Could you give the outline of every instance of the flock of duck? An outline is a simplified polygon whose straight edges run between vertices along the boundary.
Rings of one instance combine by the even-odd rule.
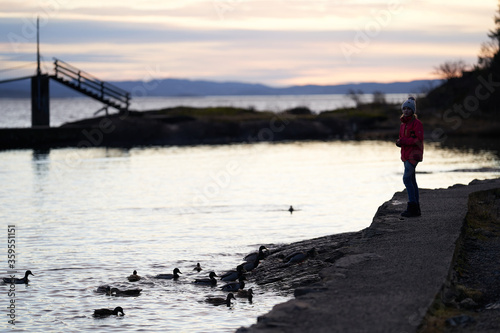
[[[218,283],[217,278],[225,284],[219,288],[223,291],[228,292],[227,297],[207,297],[205,301],[213,305],[224,305],[231,306],[231,301],[236,299],[236,297],[245,298],[251,303],[253,298],[253,288],[245,289],[245,273],[249,272],[256,268],[263,259],[269,255],[268,249],[264,246],[260,246],[258,251],[249,254],[243,258],[243,263],[238,265],[235,270],[231,270],[218,275],[213,271],[208,272],[208,277],[195,279],[191,282],[197,285],[215,287]],[[107,285],[103,285],[98,287],[95,292],[112,296],[139,296],[142,290],[138,288],[134,289],[121,289]],[[283,261],[286,265],[300,263],[316,254],[315,247],[306,252],[295,252],[285,257]],[[103,308],[94,310],[93,316],[97,318],[104,318],[102,317],[125,315],[122,307],[119,306],[112,309]],[[27,270],[23,278],[19,278],[11,277],[3,278],[3,282],[7,284],[27,284],[29,275],[35,276],[30,270]],[[178,280],[182,272],[176,267],[171,274],[159,274],[153,277],[156,279]],[[130,282],[136,282],[144,279],[134,270],[132,274],[126,278]],[[198,272],[202,271],[201,265],[197,263],[193,270]]]
[[[245,298],[251,303],[253,298],[253,288],[245,289],[245,273],[255,269],[264,258],[269,254],[268,249],[264,246],[260,246],[258,252],[251,253],[243,258],[244,263],[237,266],[235,270],[231,270],[219,275],[212,271],[208,272],[208,277],[195,279],[191,282],[197,285],[215,287],[218,283],[217,277],[225,284],[219,288],[223,291],[228,292],[227,297],[206,297],[206,302],[216,306],[222,305],[231,306],[231,301],[236,299],[236,297]],[[110,296],[137,296],[141,294],[142,289],[130,289],[122,290],[107,285],[97,287],[96,293],[104,293]],[[94,310],[94,317],[103,317],[124,315],[123,308],[119,306],[113,309],[98,309]],[[182,273],[179,268],[174,268],[172,273],[163,274],[159,274],[153,277],[154,279],[178,280]],[[126,278],[130,282],[136,282],[144,279],[134,270],[132,274]],[[193,270],[198,272],[202,271],[201,263],[197,263]]]
[[[231,270],[219,275],[212,271],[209,272],[207,278],[198,278],[193,280],[192,283],[198,285],[215,287],[218,283],[217,277],[225,284],[219,288],[223,291],[228,292],[227,297],[207,297],[205,301],[213,305],[224,305],[231,306],[231,301],[236,299],[236,297],[245,298],[251,303],[253,298],[253,289],[245,289],[245,273],[250,271],[257,267],[261,261],[269,254],[268,249],[264,246],[260,246],[259,250],[244,257],[244,263],[237,266],[235,270]],[[142,290],[138,288],[134,289],[121,289],[107,285],[103,285],[98,287],[95,292],[112,296],[139,296]],[[123,308],[119,306],[112,309],[94,309],[93,317],[101,318],[111,316],[121,316],[125,315]],[[5,284],[27,284],[29,275],[35,276],[30,270],[27,270],[23,278],[8,277],[2,279]],[[171,274],[158,274],[152,278],[159,279],[178,280],[182,272],[176,267]],[[139,281],[143,278],[137,274],[135,269],[132,274],[126,278],[130,282],[135,282]],[[197,263],[193,270],[198,272],[202,271],[201,265]]]

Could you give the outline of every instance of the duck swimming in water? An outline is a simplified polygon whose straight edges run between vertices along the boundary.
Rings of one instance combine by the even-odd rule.
[[[138,271],[134,270],[132,275],[131,275],[127,277],[128,281],[133,282],[139,281],[141,278],[141,277],[137,275],[137,272]]]
[[[99,286],[95,291],[97,293],[102,293],[109,294],[109,291],[111,287],[108,285],[101,285],[103,286]]]
[[[180,276],[178,275],[183,273],[177,268],[176,267],[173,271],[173,274],[159,274],[155,276],[155,278],[160,279],[172,279],[177,280]]]
[[[139,296],[142,290],[143,289],[137,289],[121,290],[117,288],[110,288],[107,290],[107,294],[111,296]]]
[[[229,293],[225,299],[224,298],[212,297],[207,298],[206,301],[207,302],[211,304],[216,306],[223,305],[231,306],[231,300],[235,298],[233,293]]]
[[[241,289],[237,291],[236,297],[243,298],[247,298],[250,303],[252,303],[253,297],[253,291],[251,287],[250,289],[246,290]]]
[[[241,289],[243,289],[245,285],[244,281],[244,277],[240,277],[238,281],[239,282],[232,282],[225,285],[220,288],[224,291],[231,291],[236,292]]]
[[[215,277],[218,277],[215,272],[213,272],[213,271],[209,273],[209,278],[199,279],[197,279],[193,282],[196,284],[203,285],[208,285],[215,286],[217,283],[217,279],[216,281]]]
[[[117,307],[113,310],[109,309],[98,309],[94,310],[94,312],[93,316],[95,317],[102,318],[107,317],[113,315],[118,315],[119,312],[123,316],[125,315],[123,311],[122,307]]]
[[[3,278],[3,282],[5,283],[12,284],[26,284],[29,282],[28,277],[30,275],[34,276],[30,270],[27,270],[23,278],[16,278],[13,276],[5,278]]]
[[[260,245],[258,252],[251,253],[246,256],[245,256],[243,260],[246,262],[253,262],[257,259],[259,260],[263,260],[267,255],[267,253],[263,251],[268,249],[266,247],[262,245],[261,247]]]
[[[241,264],[236,267],[236,270],[232,270],[225,273],[220,276],[222,281],[224,281],[229,282],[238,280],[241,276],[243,276],[245,271],[243,267],[243,264]]]
[[[198,264],[192,269],[198,272],[200,272],[202,269],[200,263],[196,263]]]

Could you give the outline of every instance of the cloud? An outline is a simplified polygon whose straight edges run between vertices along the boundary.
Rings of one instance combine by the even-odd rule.
[[[487,40],[486,32],[494,26],[493,19],[496,8],[492,1],[480,0],[472,2],[457,0],[451,4],[447,1],[342,0],[270,0],[266,1],[254,0],[114,1],[46,0],[42,2],[27,0],[20,3],[0,0],[0,6],[7,9],[0,14],[0,40],[2,65],[7,67],[34,59],[35,43],[34,27],[36,16],[40,15],[42,52],[49,68],[52,57],[58,57],[103,79],[140,79],[152,68],[156,68],[156,75],[197,79],[235,80],[279,85],[317,83],[325,84],[381,80],[399,80],[402,71],[409,76],[406,80],[428,78],[434,67],[445,61],[460,58],[469,63],[474,62],[481,43]]]

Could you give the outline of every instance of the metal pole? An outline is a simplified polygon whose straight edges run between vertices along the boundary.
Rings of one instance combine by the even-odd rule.
[[[39,41],[39,17],[37,17],[37,75],[39,75],[41,74],[40,63],[40,58]]]
[[[37,112],[39,115],[42,111],[41,98],[41,78],[40,59],[39,38],[39,17],[37,17],[37,82],[38,80],[37,90],[38,108]]]

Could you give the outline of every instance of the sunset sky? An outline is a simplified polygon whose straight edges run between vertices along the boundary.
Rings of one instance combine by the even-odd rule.
[[[262,83],[272,86],[315,84],[323,85],[362,82],[386,82],[436,78],[433,74],[435,67],[447,61],[462,60],[469,64],[476,63],[481,44],[488,40],[487,32],[495,27],[494,17],[498,10],[498,0],[394,0],[161,0],[22,0],[0,0],[0,80],[34,73],[36,57],[36,16],[40,17],[41,52],[44,71],[52,71],[52,57],[63,60],[103,80],[145,80],[176,78]]]

